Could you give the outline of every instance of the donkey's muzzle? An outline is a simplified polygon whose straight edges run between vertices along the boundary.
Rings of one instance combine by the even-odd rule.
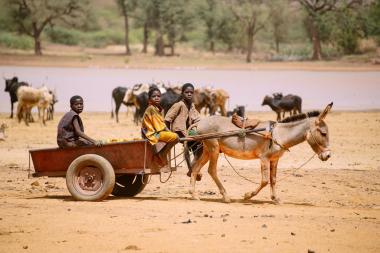
[[[319,159],[323,161],[327,161],[331,156],[331,151],[329,150],[325,151],[322,152],[318,155]]]

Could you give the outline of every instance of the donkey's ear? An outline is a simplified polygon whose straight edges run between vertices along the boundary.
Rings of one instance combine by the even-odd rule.
[[[331,109],[333,105],[333,102],[331,102],[331,103],[327,105],[323,112],[319,115],[318,119],[319,121],[323,120]]]

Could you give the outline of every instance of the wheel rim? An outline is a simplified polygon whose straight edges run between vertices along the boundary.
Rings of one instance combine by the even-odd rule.
[[[80,168],[75,175],[74,182],[74,186],[76,190],[82,194],[87,195],[94,195],[99,191],[101,190],[103,183],[103,176],[101,171],[98,167],[92,166],[85,166],[87,167]]]

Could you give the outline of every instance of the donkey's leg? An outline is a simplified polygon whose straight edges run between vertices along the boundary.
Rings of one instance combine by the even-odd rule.
[[[192,167],[192,171],[190,179],[190,187],[189,192],[191,195],[192,199],[197,200],[199,200],[199,197],[195,190],[195,186],[197,174],[199,173],[201,169],[209,160],[209,154],[207,149],[205,147],[200,157],[194,163]]]
[[[219,154],[219,146],[218,141],[214,139],[210,141],[210,146],[208,146],[210,154],[210,159],[208,171],[214,181],[218,187],[221,194],[222,194],[223,198],[222,197],[223,202],[228,203],[232,202],[231,201],[225,189],[222,184],[217,175],[217,165]]]
[[[276,177],[277,171],[278,159],[274,161],[271,161],[270,164],[270,180],[271,194],[271,198],[275,203],[279,203],[280,201],[280,200],[276,195]]]
[[[258,194],[262,188],[263,188],[267,185],[269,180],[268,179],[269,174],[270,164],[269,160],[265,160],[267,159],[261,161],[261,173],[262,179],[260,184],[256,190],[252,192],[249,192],[245,193],[244,198],[246,200],[250,199],[254,196]]]

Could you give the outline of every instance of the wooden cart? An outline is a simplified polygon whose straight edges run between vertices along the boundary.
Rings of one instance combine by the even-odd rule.
[[[111,194],[118,196],[134,196],[141,192],[148,182],[149,175],[158,174],[161,172],[169,172],[176,169],[170,166],[170,161],[168,166],[160,167],[153,162],[154,152],[150,143],[145,140],[139,140],[125,142],[106,144],[100,147],[92,146],[68,148],[63,149],[59,148],[29,150],[35,173],[30,174],[34,177],[48,176],[49,177],[66,177],[66,181],[67,187],[72,196],[77,200],[90,201],[99,201],[105,199]]]

